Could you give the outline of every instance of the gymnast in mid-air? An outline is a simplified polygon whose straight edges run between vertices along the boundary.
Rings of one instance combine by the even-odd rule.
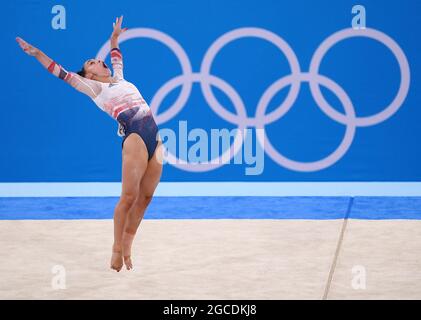
[[[68,71],[37,48],[18,37],[16,40],[27,55],[33,56],[51,73],[64,81],[79,91],[87,95],[94,101],[96,105],[118,122],[118,135],[122,137],[122,188],[120,197],[114,212],[114,239],[110,267],[118,272],[122,269],[124,263],[128,271],[133,268],[131,257],[131,249],[133,241],[146,209],[151,201],[162,174],[162,141],[158,132],[158,128],[149,105],[145,101],[136,86],[124,79],[122,54],[119,48],[118,37],[128,29],[122,27],[123,15],[113,23],[113,31],[110,38],[111,46],[111,62],[113,74],[104,61],[97,59],[90,59],[85,62],[81,70],[76,73]]]

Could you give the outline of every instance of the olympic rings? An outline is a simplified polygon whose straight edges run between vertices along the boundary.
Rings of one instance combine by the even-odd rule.
[[[357,127],[366,127],[376,125],[386,120],[395,114],[403,104],[408,94],[410,85],[410,67],[404,52],[394,40],[387,35],[377,30],[371,29],[356,30],[351,28],[338,31],[323,41],[313,56],[308,73],[301,71],[298,59],[294,52],[285,40],[272,32],[261,28],[239,28],[226,33],[220,37],[209,47],[202,61],[200,72],[193,72],[188,56],[180,44],[168,35],[158,30],[146,28],[138,28],[129,30],[122,35],[121,42],[136,38],[151,38],[164,44],[173,51],[181,65],[182,74],[173,78],[164,83],[151,100],[151,109],[158,125],[167,122],[178,114],[185,105],[190,95],[193,83],[200,83],[202,92],[210,108],[223,119],[237,126],[238,132],[232,145],[220,157],[213,159],[208,163],[189,163],[168,152],[168,158],[171,164],[183,170],[197,172],[201,172],[213,170],[229,162],[239,152],[245,137],[241,136],[247,126],[256,128],[258,141],[271,159],[280,165],[291,170],[303,172],[312,172],[321,170],[331,166],[342,158],[351,146]],[[366,37],[379,41],[392,51],[396,58],[399,65],[401,76],[400,87],[394,100],[382,111],[374,115],[363,117],[357,117],[351,99],[341,87],[331,79],[319,74],[319,69],[323,58],[331,48],[339,42],[354,37]],[[278,120],[286,114],[293,106],[298,96],[302,82],[308,82],[311,93],[321,111],[333,120],[346,126],[346,130],[343,140],[333,153],[321,160],[312,162],[300,162],[289,159],[279,153],[270,142],[266,133],[265,126]],[[252,37],[265,40],[273,44],[286,56],[292,74],[281,77],[266,89],[257,105],[255,117],[248,117],[244,102],[236,90],[224,80],[211,74],[212,63],[223,47],[233,41],[248,37]],[[344,108],[345,114],[339,112],[329,105],[321,93],[320,85],[324,86],[337,96]],[[236,110],[236,115],[229,111],[220,104],[212,92],[211,86],[216,86],[230,98]],[[183,86],[180,94],[174,103],[163,114],[158,114],[159,106],[168,94],[178,86]],[[275,110],[268,114],[265,113],[271,100],[277,93],[289,84],[291,88],[286,98]],[[110,51],[110,43],[106,42],[96,56],[103,61]]]

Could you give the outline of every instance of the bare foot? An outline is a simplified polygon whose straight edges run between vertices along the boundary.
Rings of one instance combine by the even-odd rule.
[[[118,272],[122,269],[123,265],[123,260],[122,249],[115,246],[113,246],[112,253],[111,261],[110,264],[110,268],[117,271]]]
[[[133,266],[131,258],[131,250],[132,244],[134,240],[135,235],[125,232],[123,233],[122,244],[122,248],[124,263],[126,266],[127,270],[132,270]]]

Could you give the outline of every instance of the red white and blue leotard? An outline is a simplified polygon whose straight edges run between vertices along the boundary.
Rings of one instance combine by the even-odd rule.
[[[73,72],[69,72],[60,65],[53,61],[48,68],[51,73],[63,80],[79,91],[89,96],[96,104],[100,109],[104,111],[116,120],[120,112],[125,110],[134,106],[140,106],[142,110],[149,111],[149,107],[136,87],[131,83],[125,80],[123,74],[123,61],[121,51],[117,48],[111,49],[111,60],[114,73],[113,72],[112,83],[105,83],[90,79],[84,78]]]
[[[76,73],[67,71],[60,65],[53,61],[48,68],[51,73],[63,80],[79,91],[89,96],[101,110],[105,112],[119,123],[117,134],[123,138],[122,147],[125,139],[130,133],[137,133],[143,138],[148,149],[150,159],[155,149],[157,140],[157,128],[155,123],[149,106],[135,85],[125,80],[123,74],[123,61],[121,51],[117,48],[111,49],[111,61],[113,70],[112,83],[105,83],[82,77]],[[132,116],[127,117],[128,113]],[[146,140],[152,140],[156,141],[145,141]]]

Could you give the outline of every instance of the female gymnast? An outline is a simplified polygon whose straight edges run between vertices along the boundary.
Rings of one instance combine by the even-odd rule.
[[[122,137],[122,191],[114,212],[114,239],[110,267],[118,272],[123,268],[123,262],[128,271],[133,268],[131,258],[131,247],[138,228],[161,177],[162,171],[162,141],[159,135],[157,126],[149,107],[136,87],[131,83],[125,80],[123,76],[123,64],[122,55],[118,45],[118,38],[127,28],[122,29],[123,15],[113,23],[113,31],[110,38],[111,46],[111,61],[114,75],[103,61],[96,59],[90,59],[85,62],[81,71],[75,73],[66,71],[63,67],[48,57],[40,50],[18,37],[16,39],[20,46],[28,55],[33,56],[51,73],[69,84],[77,90],[89,96],[96,104],[100,108],[118,122],[118,135]]]

